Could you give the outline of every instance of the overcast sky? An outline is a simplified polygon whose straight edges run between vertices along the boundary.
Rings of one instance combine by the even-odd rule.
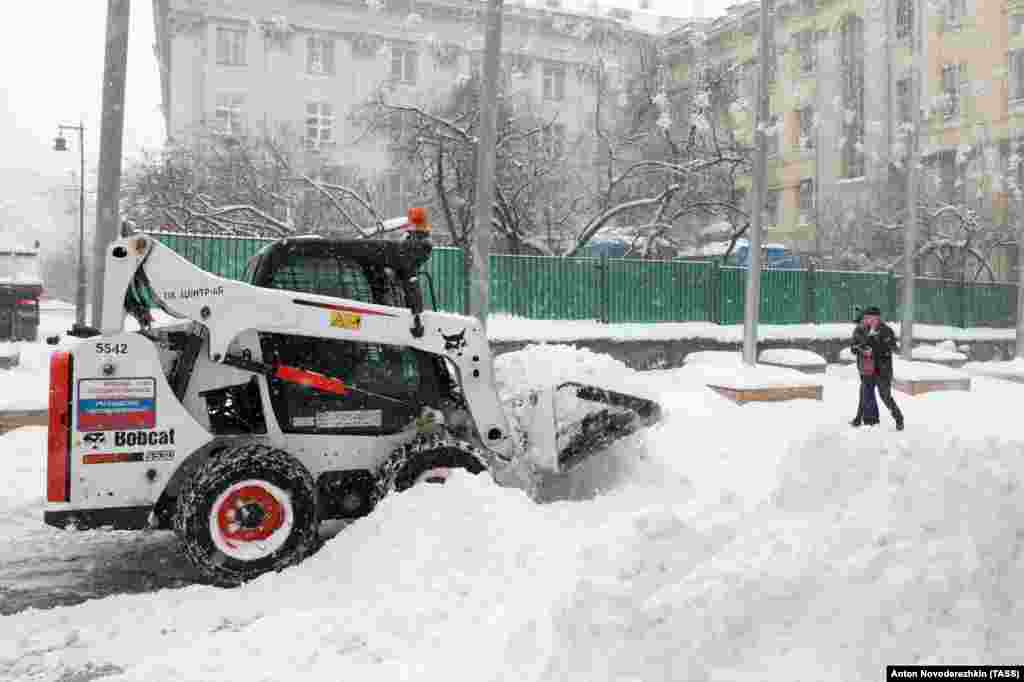
[[[0,84],[3,100],[0,114],[0,168],[29,168],[46,176],[65,177],[70,169],[77,168],[77,135],[71,132],[69,140],[72,153],[56,153],[52,148],[58,122],[76,124],[81,116],[86,128],[87,165],[94,171],[97,159],[107,0],[33,0],[15,3],[6,0],[4,19],[0,24]],[[132,15],[127,87],[125,152],[136,153],[141,146],[158,147],[163,139],[162,118],[159,112],[159,80],[152,50],[153,38],[151,0],[134,0],[131,4]]]
[[[72,153],[58,153],[51,150],[58,123],[76,123],[81,116],[86,128],[87,163],[90,174],[96,172],[107,0],[2,0],[7,7],[0,25],[0,85],[3,101],[0,110],[0,169],[31,169],[47,177],[66,178],[69,171],[77,166],[77,137],[73,133],[69,139]],[[131,1],[131,27],[126,104],[125,155],[159,147],[164,137],[162,118],[159,111],[159,78],[153,50],[152,0]],[[654,12],[683,16],[719,14],[730,3],[722,0],[656,0],[651,4]]]

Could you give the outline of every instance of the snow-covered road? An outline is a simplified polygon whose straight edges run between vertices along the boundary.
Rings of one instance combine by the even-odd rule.
[[[699,368],[635,374],[607,357],[549,346],[502,357],[498,368],[506,391],[568,377],[617,381],[659,396],[669,413],[664,423],[592,461],[562,491],[570,500],[541,505],[481,477],[460,476],[444,487],[426,486],[389,498],[370,516],[351,524],[305,563],[231,591],[191,584],[190,575],[167,534],[71,534],[41,526],[43,429],[22,430],[0,438],[0,476],[11,484],[0,497],[0,581],[7,617],[0,617],[0,680],[340,680],[746,680],[876,680],[891,663],[1019,663],[1024,628],[1024,421],[1017,416],[1021,385],[975,377],[973,392],[901,397],[909,430],[848,428],[856,393],[852,370],[833,366],[824,380],[826,401],[734,406],[703,387]],[[28,604],[46,605],[86,599],[72,607],[19,610]]]

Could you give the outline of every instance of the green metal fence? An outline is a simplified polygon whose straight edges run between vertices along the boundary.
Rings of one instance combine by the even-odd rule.
[[[610,323],[642,323],[703,321],[734,325],[743,321],[746,270],[706,262],[595,258],[559,258],[507,255],[490,256],[491,312],[533,319],[568,320],[597,320]],[[900,318],[902,279],[887,273],[813,271],[809,270],[764,270],[761,276],[761,321],[770,324],[849,322],[858,306],[873,304],[883,307],[891,320]],[[959,326],[1008,326],[1015,323],[1017,286],[1009,283],[968,283],[920,278],[916,286],[915,319],[920,323]],[[153,233],[163,243],[208,272],[234,279],[242,278],[247,260],[271,240],[174,233]],[[466,313],[468,304],[463,253],[458,248],[435,248],[425,268],[424,287],[428,307],[449,312]]]

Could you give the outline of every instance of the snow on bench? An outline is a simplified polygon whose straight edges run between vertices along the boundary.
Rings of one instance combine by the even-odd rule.
[[[893,387],[904,393],[915,395],[935,391],[957,390],[970,391],[970,377],[967,373],[939,364],[915,361],[909,362],[897,357],[894,361],[894,369]]]
[[[956,345],[953,341],[948,340],[934,345],[920,345],[913,349],[913,359],[928,362],[940,364],[954,368],[960,368],[968,361],[968,355],[958,351]]]
[[[772,366],[790,368],[806,373],[817,374],[822,374],[826,373],[827,363],[825,358],[811,351],[791,348],[779,348],[777,349],[769,349],[762,351],[759,357],[759,363]]]
[[[1024,359],[1020,358],[1007,361],[974,362],[965,364],[963,369],[971,374],[1021,383],[1024,383]]]
[[[794,369],[761,364],[753,367],[743,364],[741,354],[733,351],[700,351],[686,355],[685,366],[691,370],[700,374],[702,382],[717,393],[741,405],[750,402],[767,402],[800,399],[823,400],[823,386],[807,377],[804,373]]]

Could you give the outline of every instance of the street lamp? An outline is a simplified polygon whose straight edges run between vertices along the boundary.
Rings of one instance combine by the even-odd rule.
[[[86,270],[84,253],[85,197],[85,166],[84,143],[84,127],[81,122],[77,126],[58,124],[58,134],[54,141],[54,150],[61,152],[68,151],[67,141],[63,134],[67,130],[77,131],[79,138],[80,159],[79,236],[76,305],[76,327],[84,327],[86,318]]]

